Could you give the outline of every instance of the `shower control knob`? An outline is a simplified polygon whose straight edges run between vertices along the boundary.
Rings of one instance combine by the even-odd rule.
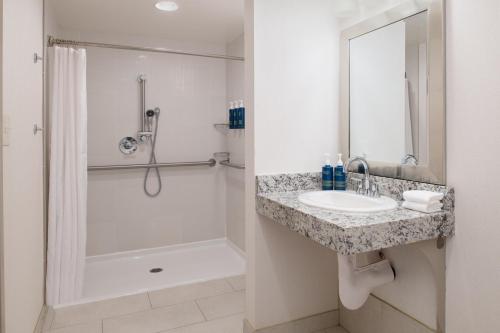
[[[137,150],[137,141],[135,138],[131,137],[126,137],[122,139],[119,144],[119,148],[122,153],[126,155],[129,155],[133,153]]]
[[[155,115],[155,111],[153,110],[149,110],[146,112],[146,116],[151,117],[153,117]]]

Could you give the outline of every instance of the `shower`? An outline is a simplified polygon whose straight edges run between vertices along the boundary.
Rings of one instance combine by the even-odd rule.
[[[77,155],[89,158],[87,163],[78,163],[82,170],[73,174],[88,178],[88,191],[79,197],[88,201],[78,204],[87,215],[81,228],[85,243],[76,243],[82,250],[81,292],[62,299],[55,299],[53,303],[63,306],[77,302],[86,303],[130,295],[141,298],[148,292],[205,281],[219,280],[245,274],[244,243],[244,173],[233,168],[235,163],[244,161],[244,130],[229,130],[227,100],[240,100],[244,89],[243,34],[238,35],[237,40],[204,45],[195,40],[186,42],[186,48],[200,52],[176,50],[168,41],[160,41],[163,48],[153,48],[143,45],[157,45],[158,41],[152,37],[145,37],[140,46],[133,46],[134,39],[126,33],[118,37],[125,44],[101,43],[98,36],[81,35],[82,40],[49,38],[49,49],[69,53],[74,49],[88,52],[84,81],[77,87],[86,87],[88,108],[87,127],[81,132],[88,135],[86,154]],[[226,43],[234,55],[213,54],[211,50],[225,51]],[[64,214],[66,226],[74,224],[73,214]],[[238,299],[244,297],[241,291],[233,291]],[[75,0],[86,6],[89,1]],[[63,284],[54,289],[57,295]],[[234,287],[225,284],[224,291]],[[72,93],[61,96],[82,96]],[[95,6],[97,16],[101,6]],[[71,88],[62,84],[56,88]]]
[[[138,80],[140,85],[141,97],[141,111],[140,115],[141,119],[141,128],[138,133],[139,143],[150,144],[150,152],[148,164],[157,164],[156,153],[156,145],[158,132],[160,111],[158,107],[153,110],[146,110],[146,79],[145,75],[139,75]],[[158,166],[154,167],[148,167],[144,176],[143,187],[145,194],[150,197],[155,197],[159,195],[162,189],[162,184],[160,172]],[[152,168],[154,170],[158,184],[155,192],[149,191],[147,182]]]
[[[159,167],[148,167],[145,174],[144,178],[143,187],[145,194],[151,197],[155,197],[159,195],[162,189],[162,184],[160,172]],[[148,163],[151,164],[157,164],[156,155],[156,146],[158,130],[159,123],[160,109],[156,108],[153,110],[147,110],[146,115],[147,128],[152,129],[154,121],[154,129],[149,137],[149,141],[151,146],[150,155]],[[147,182],[152,168],[156,175],[158,186],[156,192],[152,192],[148,189]]]

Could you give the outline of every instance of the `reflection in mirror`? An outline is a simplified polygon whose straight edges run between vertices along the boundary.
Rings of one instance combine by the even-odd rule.
[[[427,78],[427,10],[420,13],[353,38],[349,40],[349,132],[350,156],[364,156],[367,160],[399,164],[426,166],[429,160],[428,124],[429,118],[428,109]]]

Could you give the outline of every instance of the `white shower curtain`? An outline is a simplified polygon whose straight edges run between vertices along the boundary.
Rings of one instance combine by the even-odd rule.
[[[82,294],[85,261],[86,239],[87,165],[87,103],[86,80],[86,50],[80,49],[54,47],[49,55],[51,60],[49,64],[50,80],[50,106],[49,110],[50,132],[50,169],[48,223],[47,278],[47,304],[54,305],[71,302],[79,298]]]

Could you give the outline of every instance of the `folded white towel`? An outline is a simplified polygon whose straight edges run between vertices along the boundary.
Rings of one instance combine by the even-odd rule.
[[[406,201],[402,202],[402,207],[405,208],[409,209],[426,213],[431,213],[441,211],[443,204],[439,202],[437,202],[429,204],[425,204]]]
[[[403,192],[403,196],[406,201],[425,204],[434,203],[438,202],[443,199],[444,195],[443,193],[429,191],[421,190],[410,190],[412,191],[407,191]]]

